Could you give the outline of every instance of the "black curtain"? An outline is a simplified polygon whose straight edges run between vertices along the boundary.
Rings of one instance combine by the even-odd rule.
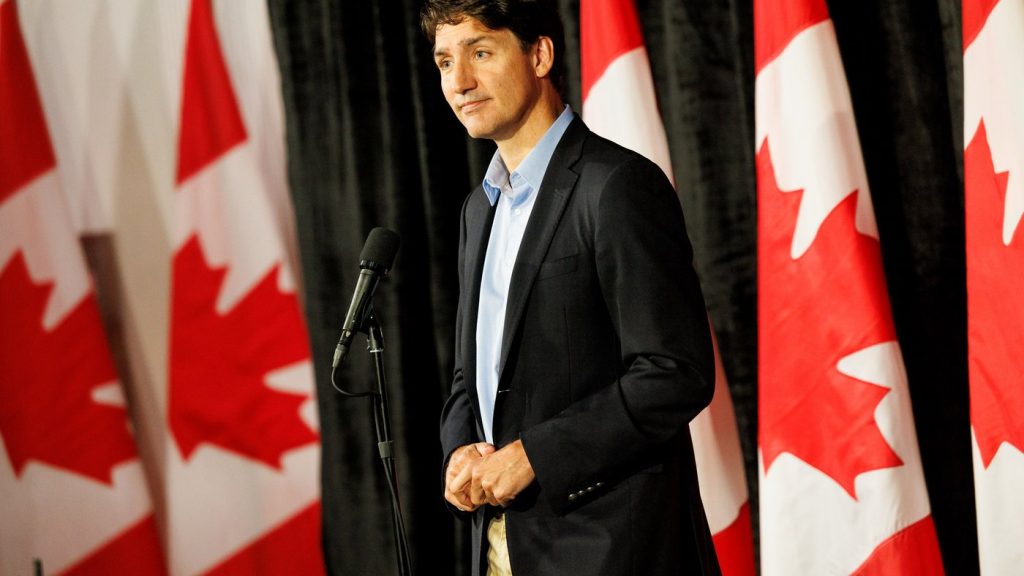
[[[286,110],[290,179],[300,234],[305,302],[316,365],[323,451],[324,552],[331,574],[396,574],[388,501],[368,401],[342,398],[330,385],[330,359],[358,272],[358,255],[369,229],[380,225],[399,231],[403,242],[390,280],[379,287],[375,304],[383,325],[401,494],[417,574],[465,574],[468,569],[468,533],[442,507],[438,416],[449,386],[457,289],[456,266],[459,208],[468,191],[480,181],[494,145],[469,139],[442,98],[429,47],[417,27],[421,0],[309,1],[269,0]],[[962,188],[962,82],[959,2],[862,1],[829,2],[850,86],[877,217],[897,331],[904,352],[926,478],[948,573],[977,573],[968,406]],[[735,400],[756,524],[757,339],[752,6],[750,1],[641,0],[637,2],[697,265]],[[578,0],[560,0],[566,28],[569,103],[580,111]],[[373,383],[370,359],[356,346],[338,375],[340,385],[362,390]]]

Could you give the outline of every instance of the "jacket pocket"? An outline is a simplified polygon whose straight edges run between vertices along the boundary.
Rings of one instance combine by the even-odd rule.
[[[577,269],[579,256],[578,254],[573,254],[568,256],[542,262],[538,271],[537,280],[563,275],[573,272]]]
[[[649,475],[654,474],[663,474],[665,466],[663,462],[659,462],[652,465],[646,467],[638,471],[637,474],[645,474]]]

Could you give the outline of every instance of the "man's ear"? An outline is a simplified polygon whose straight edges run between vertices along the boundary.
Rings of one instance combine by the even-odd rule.
[[[548,76],[551,71],[554,64],[554,48],[552,40],[548,37],[544,36],[539,36],[534,45],[532,52],[532,62],[537,78]]]

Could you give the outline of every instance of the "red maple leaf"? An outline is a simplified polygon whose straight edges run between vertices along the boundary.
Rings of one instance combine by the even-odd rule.
[[[969,325],[969,365],[971,388],[971,417],[983,465],[987,468],[1002,443],[1007,442],[1024,452],[1024,309],[1019,284],[1024,275],[1024,227],[1019,222],[1009,246],[1002,244],[1002,234],[1008,171],[996,174],[985,127],[983,122],[964,154],[965,174],[966,234]]]
[[[307,337],[295,295],[280,292],[277,287],[278,265],[269,271],[252,290],[224,315],[217,313],[215,306],[227,269],[208,267],[197,238],[193,236],[174,257],[170,359],[170,386],[169,421],[177,446],[186,460],[201,443],[209,443],[279,468],[283,452],[317,441],[318,436],[300,419],[299,408],[307,396],[269,389],[264,381],[267,373],[309,357]]]
[[[839,373],[837,363],[843,358],[867,347],[895,339],[878,241],[855,230],[856,193],[852,193],[827,216],[809,249],[796,260],[789,254],[803,190],[784,192],[777,186],[767,141],[758,155],[759,231],[759,367],[761,446],[766,472],[778,456],[786,451],[835,480],[851,497],[856,498],[854,479],[863,472],[902,465],[902,461],[885,440],[875,420],[874,411],[889,389]]]
[[[17,252],[0,273],[0,431],[15,474],[19,476],[29,460],[35,460],[112,485],[112,467],[137,456],[124,408],[96,403],[91,397],[95,389],[116,379],[96,301],[90,292],[51,332],[44,329],[43,316],[54,285],[32,283],[22,252]]]

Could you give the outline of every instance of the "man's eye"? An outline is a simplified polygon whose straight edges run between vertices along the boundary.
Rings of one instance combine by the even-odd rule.
[[[451,61],[449,60],[443,60],[437,63],[437,65],[440,70],[445,70],[451,67]]]
[[[479,50],[475,52],[474,57],[479,60],[484,58],[487,56],[487,52],[482,50]]]

